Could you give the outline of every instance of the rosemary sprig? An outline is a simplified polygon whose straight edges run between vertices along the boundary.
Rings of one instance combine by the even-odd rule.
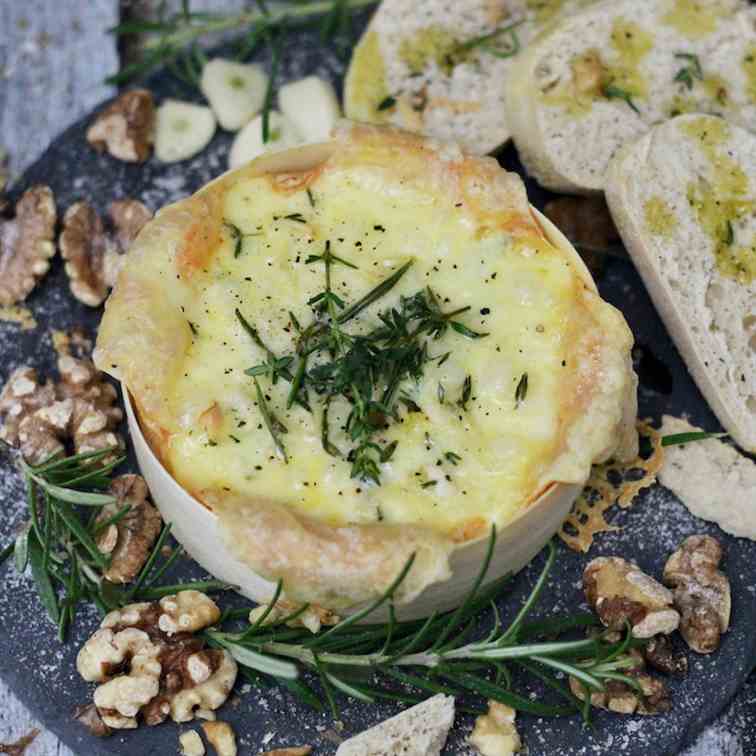
[[[560,617],[528,625],[524,622],[540,595],[557,556],[553,543],[549,545],[546,563],[537,584],[512,623],[505,628],[493,601],[507,580],[498,580],[483,587],[497,536],[492,529],[485,561],[468,596],[457,610],[441,615],[435,613],[423,621],[398,621],[392,607],[398,591],[414,564],[412,557],[385,593],[368,607],[316,635],[287,627],[284,620],[266,625],[259,622],[232,633],[213,628],[205,633],[210,644],[226,648],[245,669],[287,683],[296,680],[297,690],[310,703],[322,698],[302,680],[301,673],[308,670],[317,676],[324,696],[335,713],[339,694],[367,702],[386,697],[404,701],[405,692],[396,690],[396,681],[410,687],[415,701],[440,691],[456,695],[468,691],[541,716],[588,715],[590,708],[575,698],[561,680],[562,674],[573,676],[591,690],[601,691],[609,680],[619,680],[633,686],[635,681],[624,672],[637,664],[628,653],[630,646],[639,644],[628,634],[618,643],[608,642],[603,635],[596,638],[552,640],[566,632],[599,624],[593,614]],[[513,690],[512,670],[516,665],[523,674],[541,682],[562,699],[557,703],[540,696],[537,701]],[[473,638],[474,629],[481,625],[479,614],[492,605],[494,624],[487,634]],[[389,605],[389,621],[384,624],[354,624],[367,619],[374,610]],[[356,669],[363,669],[363,674],[355,678]]]
[[[183,65],[182,80],[193,83],[198,79],[197,69],[202,63],[197,57],[196,43],[230,32],[245,32],[239,54],[245,57],[252,53],[262,39],[269,43],[282,28],[305,24],[316,18],[338,13],[338,21],[324,27],[325,37],[331,39],[343,34],[350,13],[377,4],[378,0],[315,0],[310,2],[278,3],[274,6],[251,8],[238,13],[194,12],[188,7],[170,15],[165,14],[157,21],[131,20],[110,29],[110,33],[120,37],[142,34],[154,35],[146,41],[142,58],[106,79],[106,83],[113,85],[123,84],[160,66],[171,64],[174,71],[179,71]]]
[[[169,525],[164,528],[136,582],[129,589],[112,583],[103,578],[111,558],[99,550],[96,540],[104,525],[95,523],[98,510],[117,500],[107,491],[111,471],[125,459],[119,456],[104,465],[104,460],[117,454],[118,449],[104,449],[99,451],[54,458],[40,465],[30,465],[19,458],[18,463],[26,484],[28,521],[11,544],[3,550],[4,558],[13,555],[16,570],[23,573],[29,565],[41,603],[57,627],[60,639],[64,640],[82,602],[94,603],[104,612],[134,600],[149,600],[184,589],[221,590],[228,587],[217,581],[188,582],[179,586],[156,586],[157,581],[182,552],[177,548],[160,568],[157,564],[170,530]],[[128,513],[129,507],[125,506],[107,520],[107,525],[117,522]]]

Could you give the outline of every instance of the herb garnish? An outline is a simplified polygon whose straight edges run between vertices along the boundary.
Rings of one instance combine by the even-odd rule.
[[[671,434],[662,437],[661,442],[662,447],[678,445],[714,438],[716,439],[726,437],[728,433],[720,433],[696,431],[686,432],[676,434]]]
[[[265,396],[261,388],[257,377],[253,377],[258,405],[261,412],[265,425],[269,432],[279,453],[283,459],[284,463],[288,464],[288,458],[285,447],[280,439],[280,435],[288,432],[286,426],[283,425],[272,412],[269,407]]]
[[[462,460],[461,456],[452,451],[447,451],[444,456],[450,463],[456,466],[458,462]]]
[[[525,22],[519,21],[487,34],[477,37],[457,46],[450,57],[455,58],[473,49],[479,49],[499,58],[509,58],[514,56],[522,49],[516,29]]]
[[[237,258],[241,255],[243,246],[243,239],[256,236],[261,236],[261,233],[254,233],[244,234],[236,225],[224,220],[223,225],[228,229],[232,239],[234,242],[234,248],[233,257]]]
[[[429,353],[429,343],[452,331],[466,338],[479,339],[488,335],[471,329],[458,319],[469,307],[444,312],[433,289],[427,288],[409,296],[401,296],[398,305],[378,313],[378,322],[372,330],[360,335],[345,331],[344,326],[394,287],[412,265],[411,259],[350,306],[332,289],[332,268],[338,264],[355,270],[356,265],[332,252],[331,243],[327,240],[323,253],[310,255],[306,264],[323,263],[326,287],[307,301],[314,312],[314,321],[305,329],[296,321],[297,337],[294,354],[278,357],[265,346],[256,330],[237,312],[237,316],[255,341],[268,355],[267,362],[244,371],[257,380],[258,376],[269,375],[274,383],[279,375],[292,383],[286,406],[291,407],[296,397],[306,397],[310,389],[322,402],[320,441],[325,451],[333,456],[343,457],[344,453],[330,441],[329,412],[331,400],[345,400],[350,408],[344,427],[353,445],[344,458],[351,463],[351,477],[380,485],[380,465],[388,461],[396,450],[396,442],[385,444],[377,437],[399,418],[402,404],[408,412],[421,411],[414,399],[401,388],[406,380],[420,381],[428,361],[448,359],[449,351],[438,358]],[[465,404],[470,398],[472,379],[469,375],[462,395]],[[282,450],[281,440],[271,431],[278,450]],[[297,368],[293,377],[289,368],[296,359]],[[270,413],[269,408],[261,403],[261,412]]]
[[[515,409],[518,409],[522,402],[524,402],[527,396],[528,390],[528,373],[524,372],[520,378],[516,387],[515,394]]]
[[[321,710],[325,700],[337,719],[336,693],[368,703],[387,698],[413,704],[439,692],[457,696],[471,693],[538,716],[561,716],[581,713],[587,722],[591,712],[590,695],[581,703],[564,682],[564,674],[577,678],[588,691],[602,691],[611,681],[621,681],[638,691],[638,684],[629,672],[638,664],[629,651],[646,643],[633,638],[629,628],[619,642],[609,642],[606,630],[586,639],[559,639],[575,631],[600,626],[595,614],[581,613],[525,623],[544,588],[557,554],[553,543],[549,544],[546,564],[533,589],[509,626],[504,626],[494,600],[509,580],[508,576],[483,585],[495,546],[495,529],[491,531],[486,557],[472,589],[457,610],[415,621],[398,621],[391,609],[395,596],[412,568],[414,554],[386,592],[373,603],[330,628],[313,635],[308,630],[288,628],[292,613],[267,625],[258,620],[235,633],[209,629],[204,634],[211,646],[226,648],[239,663],[241,674],[251,681],[276,680],[309,705]],[[551,700],[542,693],[537,699],[515,690],[514,670],[542,683],[562,701]],[[389,604],[389,622],[355,625],[385,604]],[[493,627],[484,635],[477,629],[484,625],[480,613],[492,606]],[[316,692],[300,673],[306,670],[317,675],[322,692]],[[225,619],[243,618],[249,609],[226,612]],[[283,590],[280,583],[273,604]]]
[[[697,55],[686,53],[675,53],[674,57],[688,62],[688,65],[680,69],[674,77],[674,81],[683,83],[689,90],[693,88],[694,83],[694,79],[703,80],[703,72],[700,60]]]
[[[727,220],[725,223],[725,230],[723,236],[723,243],[727,246],[732,246],[734,242],[734,228],[731,220]]]
[[[632,110],[639,114],[640,112],[636,105],[633,102],[631,93],[611,83],[606,83],[603,88],[603,95],[608,99],[620,99],[625,101]]]
[[[104,574],[110,563],[110,556],[98,549],[96,538],[103,528],[124,518],[131,508],[126,504],[104,522],[96,523],[95,518],[102,507],[116,502],[116,497],[107,492],[111,473],[124,459],[115,447],[66,457],[57,456],[37,466],[29,465],[18,456],[18,464],[24,477],[29,520],[11,544],[5,548],[0,556],[6,558],[13,554],[16,568],[21,573],[29,565],[42,604],[57,627],[60,639],[64,640],[81,602],[93,602],[102,613],[135,600],[154,600],[179,590],[192,589],[208,591],[226,589],[226,585],[217,581],[188,582],[180,586],[156,586],[157,582],[183,551],[179,546],[156,570],[156,565],[170,532],[170,524],[164,527],[139,575],[129,588],[106,581]]]
[[[387,110],[395,107],[397,103],[396,96],[388,95],[379,103],[376,109],[379,112]]]
[[[461,407],[463,411],[467,411],[467,404],[471,398],[472,390],[472,376],[468,374],[464,380],[460,400],[456,403]]]

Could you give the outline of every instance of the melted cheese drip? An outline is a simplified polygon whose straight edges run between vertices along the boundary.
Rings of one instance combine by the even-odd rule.
[[[171,438],[170,462],[177,478],[193,492],[214,487],[284,503],[307,516],[334,525],[375,522],[417,523],[462,539],[471,527],[506,521],[533,495],[554,453],[560,428],[560,382],[570,368],[567,336],[580,284],[563,255],[536,238],[517,244],[501,232],[481,228],[464,209],[413,185],[384,182],[378,170],[356,167],[324,173],[310,186],[314,207],[303,189],[288,195],[272,192],[266,178],[248,179],[235,184],[226,194],[223,217],[246,235],[237,259],[231,235],[223,241],[205,272],[192,308],[184,313],[197,332],[170,395],[183,428]],[[460,319],[471,328],[491,334],[475,341],[451,332],[429,345],[431,354],[452,353],[447,362],[428,364],[419,386],[406,380],[402,386],[423,411],[406,413],[378,437],[381,442],[399,441],[396,453],[382,466],[380,487],[350,478],[350,462],[327,455],[321,444],[322,401],[312,393],[313,415],[299,407],[285,409],[289,383],[261,378],[270,408],[289,430],[282,437],[290,463],[280,458],[256,404],[253,380],[243,372],[266,359],[234,317],[237,306],[276,355],[293,352],[294,336],[289,311],[305,326],[313,317],[306,300],[323,290],[323,265],[304,263],[309,254],[321,254],[328,239],[335,254],[359,266],[358,271],[336,265],[332,271],[334,290],[348,302],[354,301],[412,257],[416,263],[393,290],[347,326],[349,332],[365,332],[376,325],[378,312],[429,285],[448,309],[469,305],[472,309]],[[345,453],[353,446],[342,429],[350,408],[346,400],[334,400],[330,410],[330,440]],[[466,375],[472,376],[472,397],[465,412],[457,404]],[[527,397],[516,409],[515,389],[527,371]],[[456,465],[447,460],[447,451],[462,457]],[[299,212],[306,223],[283,218]],[[444,386],[445,402],[439,402],[439,384]]]

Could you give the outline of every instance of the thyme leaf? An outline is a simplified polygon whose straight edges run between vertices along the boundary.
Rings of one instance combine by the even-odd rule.
[[[675,53],[675,58],[685,61],[689,64],[678,70],[673,81],[684,84],[689,90],[693,88],[694,84],[694,80],[704,80],[703,72],[699,57],[697,55],[686,53]]]
[[[267,401],[258,381],[257,377],[253,377],[258,405],[263,418],[264,423],[270,434],[274,442],[275,447],[285,463],[288,464],[288,458],[285,447],[279,435],[287,432],[287,428],[279,421],[271,411],[268,405]]]
[[[525,401],[528,391],[528,373],[526,372],[521,375],[515,390],[515,409],[518,409],[521,404]]]
[[[603,91],[604,96],[608,99],[620,99],[625,101],[632,110],[639,114],[640,112],[636,105],[633,102],[631,93],[611,83],[604,84]]]

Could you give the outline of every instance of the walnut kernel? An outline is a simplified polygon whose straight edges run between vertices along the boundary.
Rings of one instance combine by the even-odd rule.
[[[583,583],[586,597],[604,625],[613,630],[622,630],[628,621],[631,625],[633,635],[638,638],[650,638],[659,633],[666,634],[673,632],[679,624],[679,614],[672,608],[673,598],[671,592],[655,580],[641,571],[638,566],[619,557],[600,557],[591,561],[584,570]]]
[[[663,577],[664,583],[674,589],[674,602],[681,615],[680,632],[692,650],[702,654],[711,653],[719,647],[721,635],[727,631],[730,619],[731,601],[729,579],[717,568],[723,556],[722,547],[717,540],[707,535],[695,535],[687,538],[670,557],[665,565]]]
[[[46,274],[50,266],[50,259],[55,253],[54,235],[57,213],[54,197],[49,187],[38,185],[26,191],[15,205],[15,219],[0,219],[0,305],[10,305],[23,301],[32,290],[39,279]]]
[[[142,162],[148,158],[153,137],[155,118],[155,108],[152,93],[143,89],[134,89],[121,95],[107,106],[96,118],[88,130],[86,137],[88,142],[99,151],[107,150],[110,155],[117,159],[128,162]]]
[[[208,741],[214,748],[218,756],[236,756],[237,752],[236,738],[233,729],[227,722],[215,721],[202,723],[202,726]]]
[[[102,508],[95,522],[98,523],[107,521],[128,505],[130,509],[125,516],[101,531],[97,539],[97,545],[101,552],[111,555],[110,565],[103,576],[112,583],[125,583],[133,580],[142,568],[159,533],[162,525],[162,519],[159,512],[147,499],[149,492],[144,479],[137,475],[128,474],[119,476],[111,482],[110,491],[118,500]]]

